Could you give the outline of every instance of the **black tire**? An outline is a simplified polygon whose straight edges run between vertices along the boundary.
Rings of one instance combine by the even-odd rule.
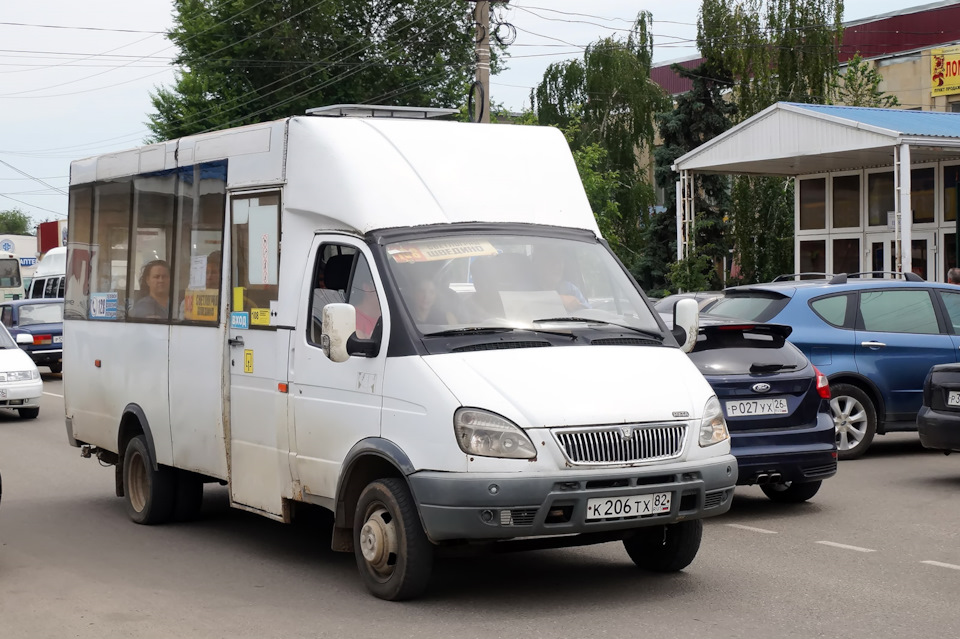
[[[54,364],[50,364],[49,367],[50,371],[54,374],[58,374],[62,372],[62,364],[60,363],[56,363]]]
[[[406,483],[402,479],[388,478],[370,482],[360,495],[355,512],[353,533],[355,557],[363,582],[371,593],[381,599],[396,601],[415,598],[425,590],[429,582],[433,563],[434,549],[423,530],[417,509]]]
[[[35,419],[38,417],[40,410],[38,406],[34,408],[22,408],[18,409],[19,416],[23,419]]]
[[[189,471],[177,470],[176,491],[174,503],[173,521],[186,522],[196,520],[199,516],[203,498],[203,482],[200,476]]]
[[[831,397],[830,404],[835,424],[839,460],[857,459],[862,456],[870,446],[876,433],[877,425],[876,409],[870,397],[861,389],[853,385],[841,383],[831,387]]]
[[[703,526],[701,520],[690,520],[668,525],[650,527],[639,530],[635,536],[623,540],[624,547],[631,559],[639,568],[655,572],[677,572],[687,567],[696,556],[701,543]]]
[[[822,480],[807,482],[790,482],[760,485],[761,489],[767,497],[776,502],[785,503],[799,503],[807,501],[817,494],[822,484]]]
[[[155,470],[143,435],[139,435],[128,441],[123,460],[123,481],[127,512],[131,520],[139,524],[150,525],[164,523],[170,520],[174,512],[177,478],[174,469],[162,466]]]

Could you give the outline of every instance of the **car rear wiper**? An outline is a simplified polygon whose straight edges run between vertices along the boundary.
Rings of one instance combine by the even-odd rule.
[[[748,372],[754,373],[771,372],[775,372],[783,370],[793,370],[797,368],[796,364],[765,363],[764,363],[753,363]]]
[[[600,324],[619,327],[640,333],[661,343],[665,340],[661,333],[649,330],[626,325],[619,324],[602,320],[592,319],[580,317],[556,317],[554,318],[548,318],[533,320],[533,323],[579,322],[584,323]]]

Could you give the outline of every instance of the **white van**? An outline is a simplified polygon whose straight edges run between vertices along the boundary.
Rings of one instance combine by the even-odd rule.
[[[134,522],[150,524],[198,516],[204,481],[225,483],[232,506],[288,523],[300,503],[322,506],[334,514],[333,548],[354,553],[364,582],[373,595],[387,599],[411,598],[426,588],[436,547],[465,544],[564,546],[621,540],[637,566],[656,571],[680,571],[699,550],[702,518],[728,511],[738,474],[718,399],[601,237],[563,135],[555,128],[428,121],[436,110],[339,107],[279,121],[205,134],[72,162],[63,363],[67,432],[72,445],[116,468],[116,485]],[[697,335],[695,303],[678,305],[679,336],[688,349]]]
[[[66,247],[55,247],[47,251],[40,260],[36,268],[27,293],[27,298],[64,298],[65,289]]]

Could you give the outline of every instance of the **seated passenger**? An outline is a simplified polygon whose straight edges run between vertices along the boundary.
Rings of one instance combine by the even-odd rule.
[[[154,260],[143,266],[139,280],[139,291],[148,293],[134,304],[130,315],[137,318],[160,319],[169,319],[170,270],[166,262],[162,260]]]
[[[563,259],[558,250],[552,247],[538,247],[533,255],[534,269],[539,285],[546,290],[554,290],[559,293],[565,308],[569,311],[573,311],[591,307],[578,287],[571,280],[564,278],[564,266]]]

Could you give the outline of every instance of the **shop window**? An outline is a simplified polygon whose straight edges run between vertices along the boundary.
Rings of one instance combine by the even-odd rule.
[[[868,225],[873,226],[887,226],[888,213],[895,211],[894,190],[894,177],[893,172],[869,174],[867,179],[868,195]]]
[[[820,178],[800,180],[799,230],[820,230],[825,229],[826,213],[826,178]]]
[[[826,240],[815,240],[813,241],[801,241],[799,244],[799,264],[801,273],[824,273],[826,266]]]
[[[855,228],[860,226],[860,201],[861,197],[860,188],[860,175],[848,175],[833,177],[833,195],[832,222],[834,228]]]
[[[860,242],[859,238],[844,238],[833,240],[833,273],[855,273],[860,271]]]
[[[943,173],[943,219],[946,221],[955,221],[957,217],[958,204],[960,204],[960,199],[958,199],[958,187],[960,187],[960,165],[944,166]]]
[[[949,269],[960,266],[957,261],[956,233],[944,234],[943,247],[943,269],[942,271],[944,282]]]
[[[935,219],[935,170],[933,166],[927,168],[915,169],[911,170],[911,203],[914,223],[932,223]]]

